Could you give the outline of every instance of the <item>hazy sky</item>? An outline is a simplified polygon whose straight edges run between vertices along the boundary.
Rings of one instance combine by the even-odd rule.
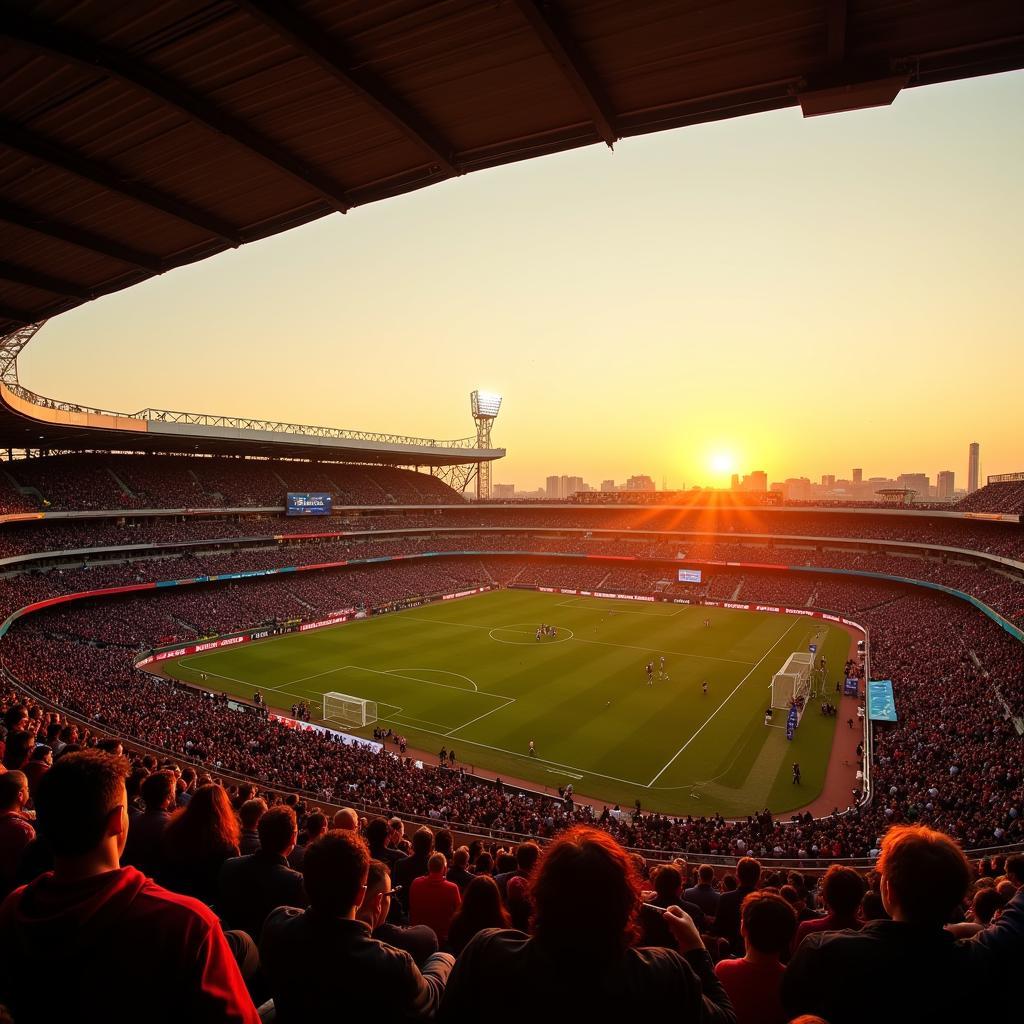
[[[1024,470],[1022,377],[1024,306],[1024,73],[905,91],[891,108],[803,120],[797,108],[642,137],[482,172],[321,221],[176,271],[58,317],[41,332],[22,359],[22,382],[45,395],[131,411],[147,405],[442,437],[471,434],[467,392],[479,386],[506,396],[494,440],[509,450],[493,479],[533,488],[549,473],[581,474],[588,482],[646,472],[672,486],[726,482],[709,467],[713,454],[731,454],[740,471],[763,467],[771,479],[864,469],[866,476],[953,468],[964,486],[968,441],[981,441],[983,473]]]

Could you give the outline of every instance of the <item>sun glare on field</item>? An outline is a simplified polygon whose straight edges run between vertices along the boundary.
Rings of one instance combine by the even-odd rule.
[[[735,460],[732,454],[724,451],[720,451],[712,454],[709,461],[711,469],[717,473],[728,473],[732,472],[735,466]]]

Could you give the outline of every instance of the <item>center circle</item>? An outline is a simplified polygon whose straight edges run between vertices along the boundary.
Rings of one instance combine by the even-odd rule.
[[[574,638],[574,632],[568,628],[555,627],[558,631],[557,638],[542,637],[538,640],[536,636],[537,626],[523,623],[491,628],[488,637],[496,642],[511,645],[535,645],[563,643]],[[506,638],[496,634],[512,634]]]

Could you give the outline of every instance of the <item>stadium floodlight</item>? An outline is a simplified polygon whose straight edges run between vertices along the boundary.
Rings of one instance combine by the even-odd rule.
[[[502,401],[502,396],[494,392],[475,390],[471,394],[471,406],[472,414],[475,419],[495,419],[499,412]]]
[[[491,449],[491,431],[493,423],[499,412],[502,402],[502,396],[494,392],[475,390],[471,393],[471,409],[477,430],[477,448],[487,450]],[[491,466],[489,460],[483,459],[476,466],[476,492],[477,500],[487,500],[491,493]]]

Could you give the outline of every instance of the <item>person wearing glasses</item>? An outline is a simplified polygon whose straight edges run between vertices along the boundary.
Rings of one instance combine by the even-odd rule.
[[[366,893],[356,918],[369,924],[374,938],[391,946],[407,951],[421,968],[439,948],[438,938],[433,929],[425,925],[403,926],[388,920],[393,897],[397,898],[401,890],[401,886],[392,885],[388,866],[380,860],[370,860]]]
[[[454,961],[448,953],[430,955],[421,971],[410,954],[373,938],[371,924],[360,914],[368,889],[370,858],[364,839],[350,831],[330,830],[309,845],[305,856],[303,880],[309,908],[279,907],[268,916],[260,940],[260,966],[272,992],[278,1024],[289,1024],[338,1014],[339,994],[344,993],[345,1019],[377,1018],[383,1005],[393,1019],[432,1018],[438,1006]],[[373,900],[373,917],[380,917],[393,890],[381,888]]]

